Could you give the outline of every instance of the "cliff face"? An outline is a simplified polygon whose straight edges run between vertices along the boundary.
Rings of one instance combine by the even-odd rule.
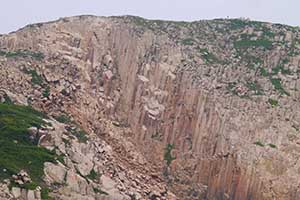
[[[57,116],[62,113],[69,115],[90,135],[104,141],[112,148],[113,163],[109,170],[101,169],[119,184],[123,183],[123,189],[118,188],[123,197],[114,197],[120,199],[129,197],[139,199],[232,199],[236,200],[261,199],[295,200],[300,199],[300,161],[300,140],[299,136],[300,120],[299,86],[300,36],[298,28],[280,25],[240,20],[219,20],[190,22],[149,21],[136,17],[110,17],[78,16],[42,24],[31,25],[11,34],[0,36],[1,60],[0,81],[2,89],[7,93],[15,94],[16,102],[29,102],[32,106],[53,116]],[[81,171],[87,176],[93,167]],[[93,161],[94,168],[104,168]],[[121,175],[127,177],[128,181],[120,181]]]

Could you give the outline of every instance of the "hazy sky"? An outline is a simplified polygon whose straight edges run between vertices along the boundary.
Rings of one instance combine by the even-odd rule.
[[[189,21],[193,20],[232,17],[230,18],[245,17],[257,20],[281,23],[300,26],[300,0],[146,0],[57,0],[2,0],[0,8],[0,33],[6,33],[13,31],[31,23],[54,20],[60,17],[86,14],[90,14],[102,16],[119,15],[136,15],[147,18],[154,19],[185,20]]]

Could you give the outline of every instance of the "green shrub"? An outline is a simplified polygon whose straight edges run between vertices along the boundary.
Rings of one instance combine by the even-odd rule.
[[[265,68],[262,67],[258,70],[260,70],[260,74],[265,77],[269,76],[269,74]]]
[[[279,102],[277,100],[269,98],[268,101],[269,104],[273,107],[274,107],[278,106]]]
[[[41,196],[42,200],[54,200],[54,198],[50,197],[49,194],[50,190],[47,188],[42,188],[41,192]]]
[[[32,69],[34,70],[24,70],[24,73],[29,74],[31,75],[32,79],[31,78],[32,85],[38,85],[42,86],[43,82],[44,82],[43,77],[38,74],[36,70]]]
[[[6,56],[6,52],[1,50],[0,51],[0,56]]]
[[[61,163],[65,165],[66,164],[64,159],[65,157],[65,155],[63,154],[59,155],[57,155],[55,156],[55,160],[60,162]],[[52,152],[55,153],[55,150]]]
[[[70,145],[71,144],[69,140],[64,138],[62,138],[62,142],[63,141],[65,145]]]
[[[258,146],[262,147],[266,146],[260,141],[256,141],[254,144]]]
[[[280,94],[285,94],[289,96],[289,94],[290,93],[286,92],[281,83],[281,79],[279,78],[270,78],[272,84],[277,91],[279,91]]]
[[[38,185],[37,183],[31,182],[32,183],[27,183],[21,186],[21,187],[26,189],[29,190],[35,190]]]
[[[39,76],[35,70],[32,70],[31,73],[32,79],[32,83],[35,85],[42,85],[43,81],[43,79],[40,75]]]
[[[50,95],[50,87],[49,86],[47,87],[46,88],[43,92],[42,94],[44,98],[45,96],[47,99]]]
[[[89,175],[85,176],[88,178],[92,180],[95,180],[99,178],[101,176],[93,169],[92,169]]]
[[[87,137],[87,133],[78,126],[75,122],[71,120],[69,116],[62,114],[58,116],[54,116],[54,117],[58,122],[68,124],[72,124],[76,127],[75,128],[71,128],[71,127],[67,129],[69,132],[77,138],[79,142],[84,143],[86,143],[88,139]],[[69,142],[64,140],[65,144],[68,144]]]
[[[108,195],[110,195],[108,193],[102,190],[97,188],[93,188],[94,192],[99,194]]]
[[[62,114],[61,115],[54,117],[58,122],[63,123],[70,123],[71,121],[70,117],[66,115]]]
[[[278,147],[274,144],[270,143],[267,145],[270,146],[272,148],[276,148]]]
[[[77,138],[79,142],[84,143],[86,143],[88,139],[86,135],[87,135],[82,129],[78,129],[78,128],[74,130],[71,130],[71,133]]]
[[[170,165],[172,161],[176,159],[176,157],[172,157],[171,152],[174,148],[174,145],[170,144],[167,144],[166,148],[165,149],[164,159],[167,163],[168,167]]]

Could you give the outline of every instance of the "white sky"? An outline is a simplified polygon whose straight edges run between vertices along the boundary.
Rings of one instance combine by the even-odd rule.
[[[135,15],[147,18],[154,19],[183,20],[189,21],[194,20],[220,18],[226,18],[228,15],[230,18],[245,17],[262,21],[274,22],[298,26],[300,25],[300,0],[146,0],[58,0],[1,0],[0,9],[0,33],[7,33],[18,29],[30,23],[42,22],[54,20],[60,17],[87,14],[91,14],[100,16],[123,15]]]

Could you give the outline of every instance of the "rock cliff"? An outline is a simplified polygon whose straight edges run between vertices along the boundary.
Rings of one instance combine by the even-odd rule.
[[[38,144],[63,156],[63,161],[57,163],[45,162],[43,180],[51,189],[50,195],[56,199],[170,199],[287,200],[300,200],[300,139],[299,134],[300,122],[299,83],[300,39],[300,30],[294,27],[239,19],[219,19],[206,21],[180,22],[149,20],[131,16],[113,17],[77,16],[58,20],[53,22],[30,25],[10,34],[0,36],[0,99],[4,102],[7,97],[12,103],[31,106],[49,116],[53,128],[38,136]],[[21,196],[21,189],[13,188],[14,195]]]

